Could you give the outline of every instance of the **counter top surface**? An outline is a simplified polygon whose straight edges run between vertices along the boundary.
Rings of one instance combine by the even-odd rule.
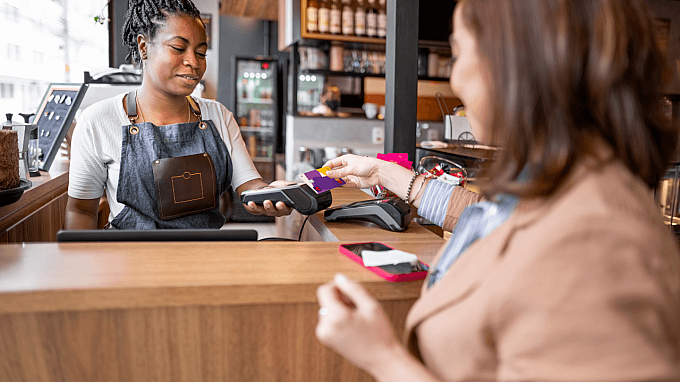
[[[402,233],[389,232],[370,223],[325,223],[321,212],[309,220],[317,229],[329,231],[339,242],[300,242],[272,241],[250,242],[95,243],[62,243],[8,244],[0,246],[0,313],[42,311],[102,309],[160,306],[256,304],[261,303],[316,302],[315,289],[339,272],[362,282],[372,294],[382,300],[414,298],[419,295],[422,282],[388,283],[339,253],[338,244],[367,241],[379,241],[399,249],[418,254],[422,261],[428,264],[443,242],[441,238],[414,222]],[[334,205],[370,198],[360,190],[341,188],[333,191]]]
[[[493,159],[497,151],[488,149],[472,147],[463,147],[463,145],[449,143],[446,147],[438,148],[428,147],[424,147],[419,144],[415,145],[418,148],[435,152],[441,152],[447,154],[457,155],[477,160],[489,160]]]

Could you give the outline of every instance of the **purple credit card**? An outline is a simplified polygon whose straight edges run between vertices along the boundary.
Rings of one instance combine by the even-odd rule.
[[[332,189],[341,186],[346,183],[341,179],[336,179],[325,176],[325,172],[330,168],[324,167],[317,170],[313,170],[300,175],[299,175],[302,180],[311,188],[318,194]]]

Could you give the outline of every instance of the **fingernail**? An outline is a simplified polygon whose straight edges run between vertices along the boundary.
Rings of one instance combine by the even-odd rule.
[[[343,284],[347,283],[348,279],[345,275],[341,273],[337,273],[334,277],[335,282],[339,284]]]

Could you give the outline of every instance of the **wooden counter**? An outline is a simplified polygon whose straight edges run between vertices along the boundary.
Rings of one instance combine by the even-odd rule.
[[[48,243],[0,245],[0,381],[371,381],[370,377],[319,343],[313,334],[317,319],[316,288],[339,272],[359,281],[383,304],[398,334],[402,333],[406,313],[419,294],[422,282],[388,283],[337,252],[338,242],[262,242],[186,243],[132,243],[66,244]],[[423,261],[429,262],[443,242],[441,238],[414,223],[404,233],[392,233],[371,224],[325,223],[316,216],[311,218],[306,231],[320,225],[319,236],[332,235],[342,243],[361,241],[380,241],[406,251],[417,253]],[[368,198],[360,190],[340,189],[333,191],[335,205]]]
[[[58,156],[53,163],[49,172],[40,171],[41,176],[28,178],[32,183],[31,188],[25,191],[17,202],[0,207],[0,243],[31,241],[54,241],[57,231],[63,227],[64,217],[63,213],[65,209],[67,200],[68,177],[69,161]]]

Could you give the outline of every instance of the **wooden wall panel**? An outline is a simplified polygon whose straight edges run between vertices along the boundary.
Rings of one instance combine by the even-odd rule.
[[[278,0],[222,0],[220,3],[220,15],[226,15],[246,17],[268,20],[273,21],[278,21]]]
[[[139,381],[347,381],[373,381],[371,377],[319,343],[314,335],[318,305],[313,303],[234,306],[204,306],[165,308],[0,315],[0,381],[88,381],[92,382]],[[389,317],[396,317],[393,322],[399,336],[403,333],[404,319],[414,300],[383,302]]]
[[[443,117],[435,97],[425,97],[421,96],[417,98],[417,119],[420,121],[443,121]],[[365,94],[365,103],[376,103],[380,105],[385,105],[385,96],[382,94]],[[444,100],[450,112],[453,108],[462,104],[458,98],[446,97]]]

